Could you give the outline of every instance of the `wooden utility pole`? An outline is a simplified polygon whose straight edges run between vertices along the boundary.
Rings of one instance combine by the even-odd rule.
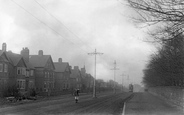
[[[93,89],[93,98],[96,98],[96,55],[102,55],[104,53],[100,53],[96,51],[96,48],[95,51],[91,53],[88,53],[88,55],[95,55],[95,69],[94,76]]]

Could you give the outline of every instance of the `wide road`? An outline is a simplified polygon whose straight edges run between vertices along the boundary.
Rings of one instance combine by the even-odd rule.
[[[64,114],[71,115],[77,115],[75,114],[82,115],[105,115],[112,114],[117,115],[122,113],[123,103],[124,105],[124,100],[132,94],[133,93],[119,93],[115,94],[111,93],[110,94],[104,93],[102,93],[97,95],[97,98],[92,98],[92,96],[90,95],[84,95],[80,96],[79,103],[75,103],[74,98],[73,96],[69,95],[68,96],[56,97],[49,100],[47,100],[23,104],[18,105],[9,107],[0,108],[0,115],[46,115],[51,114],[51,115],[55,114],[60,115],[66,115]]]
[[[184,115],[184,111],[181,109],[180,109],[172,104],[165,101],[165,100],[158,98],[158,97],[146,92],[142,93],[134,93],[134,95],[132,99],[126,102],[124,109],[124,115]]]

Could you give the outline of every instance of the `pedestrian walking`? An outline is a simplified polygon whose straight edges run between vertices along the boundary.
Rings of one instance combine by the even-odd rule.
[[[77,103],[78,103],[79,97],[79,89],[77,89],[74,91],[75,101]]]

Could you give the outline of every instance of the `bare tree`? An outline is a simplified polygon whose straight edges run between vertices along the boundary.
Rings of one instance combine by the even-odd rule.
[[[144,74],[143,83],[147,86],[178,86],[183,87],[184,85],[184,44],[184,36],[181,34],[172,39],[165,42],[165,43],[159,50],[158,48],[158,52],[152,55],[150,60],[145,70],[144,69]]]
[[[155,41],[164,41],[170,39],[171,39],[181,33],[183,33],[184,23],[184,1],[182,0],[127,0],[131,8],[132,7],[138,13],[139,17],[134,19],[140,23],[143,23],[149,26],[152,25],[153,25],[157,26],[157,30],[153,32],[149,33],[155,38]]]

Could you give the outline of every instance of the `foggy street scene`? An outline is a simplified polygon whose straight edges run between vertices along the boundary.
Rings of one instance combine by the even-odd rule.
[[[0,0],[0,115],[184,115],[184,35],[183,30],[184,24],[184,1],[178,0],[113,0],[15,0]]]

